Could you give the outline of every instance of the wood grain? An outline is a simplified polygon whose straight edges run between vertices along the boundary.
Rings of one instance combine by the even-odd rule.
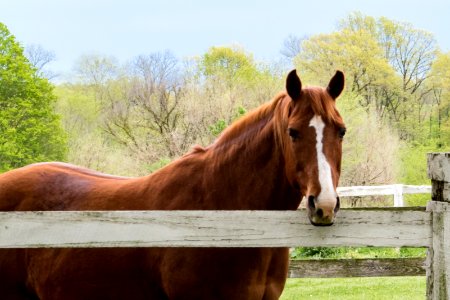
[[[352,277],[372,277],[395,276],[426,276],[425,258],[381,258],[379,259],[331,259],[309,260],[291,260],[290,263],[288,277],[293,278],[329,278]]]
[[[19,212],[0,212],[0,248],[37,248],[60,247],[284,247],[307,246],[369,246],[392,247],[408,246],[413,247],[430,247],[432,242],[431,221],[431,213],[423,210],[393,209],[369,209],[364,210],[343,210],[339,212],[337,220],[332,227],[315,227],[310,225],[305,211],[128,211],[111,211]]]

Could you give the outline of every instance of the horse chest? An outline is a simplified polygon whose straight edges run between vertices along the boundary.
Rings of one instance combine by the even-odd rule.
[[[190,248],[181,250],[177,249],[168,249],[161,263],[161,269],[162,283],[170,299],[277,299],[281,293],[286,279],[288,264],[288,250],[284,248],[273,248],[269,249],[255,248],[236,249],[228,248],[208,249]]]

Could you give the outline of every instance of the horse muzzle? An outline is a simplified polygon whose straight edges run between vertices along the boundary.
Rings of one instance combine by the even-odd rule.
[[[319,200],[319,202],[315,196],[310,195],[308,198],[308,202],[307,206],[308,214],[309,219],[312,225],[317,226],[331,226],[334,222],[337,213],[340,207],[340,201],[338,196],[336,199],[329,200],[327,201],[323,200]]]

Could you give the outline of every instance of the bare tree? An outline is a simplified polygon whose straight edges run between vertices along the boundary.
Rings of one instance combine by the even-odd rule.
[[[389,59],[394,68],[401,74],[403,83],[403,90],[412,94],[416,92],[423,82],[428,78],[432,63],[436,57],[436,51],[437,49],[436,42],[431,34],[422,30],[415,29],[409,24],[405,24],[398,28],[398,32],[394,42]]]
[[[90,85],[95,85],[99,86],[106,85],[107,81],[113,80],[117,78],[119,73],[119,68],[117,60],[113,57],[106,56],[95,54],[89,55],[84,55],[79,58],[76,64],[75,72],[79,79],[84,83]]]
[[[283,56],[287,59],[291,61],[301,52],[301,42],[307,38],[306,36],[301,38],[294,35],[289,35],[284,41],[282,50],[280,51]]]
[[[54,61],[56,56],[54,52],[45,50],[41,45],[31,44],[26,47],[24,53],[28,60],[37,71],[37,74],[48,79],[54,79],[58,75],[48,69],[48,65],[53,61]]]
[[[178,73],[178,60],[169,52],[138,56],[129,64],[127,77],[116,82],[121,88],[111,88],[107,98],[108,102],[105,113],[105,130],[117,141],[141,156],[143,160],[152,161],[165,157],[173,158],[185,152],[190,145],[191,137],[189,124],[184,123],[183,114],[180,108],[180,101],[183,91]]]

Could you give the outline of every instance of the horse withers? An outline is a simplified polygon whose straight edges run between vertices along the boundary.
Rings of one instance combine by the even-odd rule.
[[[309,219],[313,225],[331,226],[340,207],[336,191],[341,167],[342,140],[345,133],[345,126],[335,106],[335,100],[342,92],[344,85],[344,73],[337,71],[326,88],[303,86],[295,70],[287,76],[286,91],[279,94],[272,100],[243,117],[224,131],[215,142],[206,148],[196,147],[189,153],[156,172],[144,177],[136,178],[117,177],[62,163],[40,163],[13,170],[0,175],[0,211],[124,210],[297,210],[302,198],[306,199]],[[5,299],[267,299],[279,299],[285,284],[289,261],[288,248],[103,248],[81,249],[0,249],[0,298]]]

